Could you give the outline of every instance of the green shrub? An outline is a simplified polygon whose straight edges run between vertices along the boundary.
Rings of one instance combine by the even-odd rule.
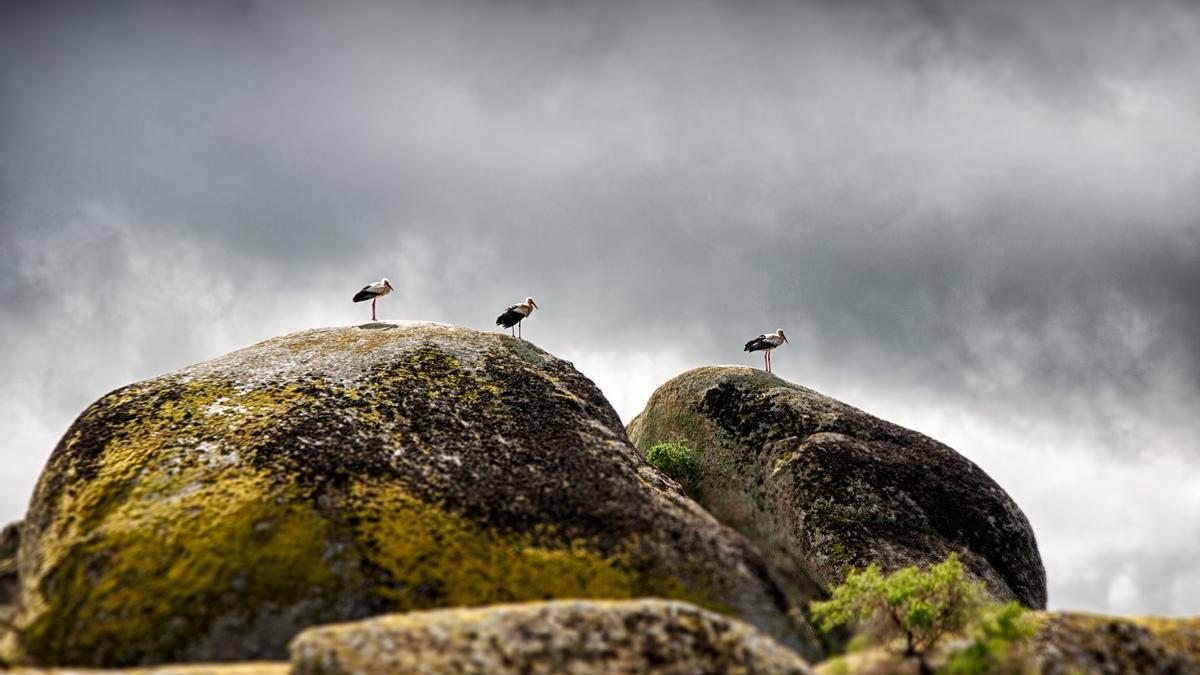
[[[1011,602],[991,607],[981,618],[975,627],[968,643],[952,653],[946,665],[945,672],[954,675],[982,675],[992,673],[1022,673],[1028,671],[1029,650],[1026,643],[1036,632],[1036,628],[1019,603]]]
[[[1025,668],[1024,651],[1019,648],[1033,633],[1032,625],[1024,615],[1024,609],[1017,603],[1000,605],[990,600],[982,583],[969,581],[956,554],[923,570],[915,566],[906,567],[884,576],[874,563],[862,571],[851,571],[843,584],[833,589],[830,600],[811,604],[813,618],[827,632],[845,624],[859,629],[858,640],[896,650],[908,657],[916,658],[923,673],[933,672],[927,658],[946,637],[953,635],[967,636],[968,642],[950,654],[945,671],[960,675],[1003,672],[1020,672]]]
[[[687,440],[660,443],[651,447],[647,453],[647,461],[652,465],[675,480],[685,483],[695,480],[699,473],[699,466],[693,452],[686,446]]]

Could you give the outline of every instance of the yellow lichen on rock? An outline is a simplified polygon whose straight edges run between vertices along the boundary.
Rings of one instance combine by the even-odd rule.
[[[1127,618],[1133,623],[1146,629],[1166,651],[1186,656],[1196,667],[1200,669],[1200,616],[1192,617],[1169,617],[1136,616]]]
[[[91,535],[56,541],[60,556],[45,560],[51,573],[38,581],[44,593],[27,596],[43,598],[44,606],[26,605],[27,614],[37,617],[24,627],[24,648],[36,654],[53,653],[65,662],[133,663],[145,655],[170,650],[207,631],[207,624],[226,614],[248,615],[253,620],[277,607],[293,605],[327,587],[334,577],[321,553],[327,524],[309,506],[272,487],[264,476],[252,474],[224,479],[152,504],[129,499],[109,515]]]
[[[1039,630],[1035,638],[1035,653],[1039,670],[1050,674],[1084,672],[1127,673],[1131,675],[1143,673],[1200,673],[1200,617],[1122,617],[1076,612],[1038,612],[1035,617]]]
[[[496,532],[386,485],[368,482],[356,486],[351,492],[356,512],[367,525],[360,527],[359,541],[369,563],[387,571],[390,585],[378,591],[393,601],[396,610],[403,610],[569,597],[592,598],[628,598],[640,594],[655,594],[670,597],[687,597],[686,589],[669,577],[654,579],[635,569],[623,553],[604,554],[580,540],[563,543],[552,527],[543,527],[531,532]]]

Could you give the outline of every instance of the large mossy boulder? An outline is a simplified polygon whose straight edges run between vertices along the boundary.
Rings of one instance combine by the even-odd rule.
[[[688,493],[722,521],[748,535],[763,551],[781,584],[792,594],[815,596],[843,581],[847,570],[876,562],[885,572],[913,564],[937,563],[956,551],[971,576],[984,581],[997,600],[1015,599],[1032,608],[1046,606],[1045,573],[1030,525],[1013,500],[975,464],[937,441],[765,372],[743,367],[707,367],[688,371],[661,386],[629,428],[629,435],[643,453],[660,443],[684,440],[695,454],[699,472],[686,486]]]
[[[594,384],[571,366],[532,345],[503,335],[429,323],[374,324],[313,330],[280,337],[202,364],[116,390],[85,410],[60,441],[38,483],[22,534],[19,622],[25,656],[36,663],[114,665],[279,657],[299,628],[388,612],[564,597],[625,598],[648,595],[684,599],[731,614],[799,647],[809,646],[752,544],[711,517],[638,456],[611,407]]]
[[[623,601],[555,601],[390,615],[360,622],[307,629],[291,645],[294,675],[387,675],[392,673],[537,674],[675,673],[693,675],[724,675],[728,673],[802,675],[811,671],[799,656],[745,623],[682,602],[644,599]]]

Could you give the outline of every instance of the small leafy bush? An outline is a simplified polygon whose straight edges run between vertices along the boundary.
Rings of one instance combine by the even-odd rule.
[[[686,439],[681,441],[660,443],[651,447],[647,453],[647,460],[652,465],[675,480],[686,483],[697,479],[699,474],[699,466],[694,454],[686,445]]]
[[[1010,602],[1003,605],[994,606],[985,613],[977,624],[968,643],[951,655],[946,665],[945,672],[954,675],[982,675],[992,673],[1009,673],[1016,674],[1028,671],[1029,650],[1026,642],[1037,632],[1035,626],[1018,602]]]
[[[1018,603],[1000,605],[990,600],[982,583],[969,581],[956,554],[923,570],[915,566],[906,567],[884,576],[876,565],[850,572],[844,583],[833,589],[830,600],[811,604],[812,616],[826,632],[844,624],[859,628],[858,641],[881,645],[917,659],[922,673],[933,672],[927,658],[943,640],[954,635],[968,636],[966,645],[951,652],[945,671],[959,675],[1005,672],[1022,672],[1024,665],[1023,653],[1018,647],[1033,634],[1034,629]]]

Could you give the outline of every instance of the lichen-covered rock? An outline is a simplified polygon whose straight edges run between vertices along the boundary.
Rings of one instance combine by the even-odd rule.
[[[111,669],[48,669],[19,667],[6,671],[6,675],[289,675],[291,668],[287,662],[247,662],[243,663],[197,664],[174,664],[155,667]]]
[[[14,658],[15,636],[11,634],[9,623],[14,612],[18,591],[18,575],[17,554],[20,542],[21,522],[14,522],[4,527],[0,532],[0,668],[2,668]]]
[[[554,601],[390,615],[356,623],[311,628],[300,634],[290,646],[295,675],[333,675],[410,673],[573,673],[577,675],[617,673],[742,674],[799,674],[811,672],[799,656],[747,624],[682,602],[644,599],[623,601]]]
[[[1117,617],[1075,613],[1046,613],[1039,618],[1039,631],[1035,638],[1035,655],[1039,672],[1055,675],[1074,673],[1101,673],[1107,675],[1137,675],[1145,673],[1180,675],[1200,675],[1200,618]]]
[[[1011,645],[1006,668],[996,668],[995,672],[1042,673],[1046,675],[1200,675],[1200,618],[1116,617],[1070,612],[1035,612],[1032,616],[1038,631],[1030,642]],[[920,669],[916,659],[904,656],[900,645],[859,650],[818,663],[815,670],[820,675],[919,675]],[[943,641],[926,659],[934,671],[943,672],[954,651],[965,646],[966,640],[953,638]]]
[[[56,447],[41,478],[25,523],[20,562],[22,645],[28,658],[43,664],[137,664],[278,657],[301,627],[396,611],[565,597],[626,598],[649,595],[687,599],[732,614],[801,646],[791,610],[768,578],[765,564],[744,537],[721,525],[639,458],[611,407],[589,379],[526,341],[452,326],[414,322],[312,330],[277,338],[208,362],[117,390],[86,409]]]
[[[7,525],[0,532],[0,608],[9,605],[15,601],[18,588],[18,577],[17,554],[20,542],[21,522],[15,522]],[[0,609],[0,619],[6,618],[4,612]]]
[[[886,571],[913,564],[938,562],[957,551],[969,574],[986,582],[993,595],[1002,600],[1015,599],[1032,608],[1045,607],[1045,572],[1029,523],[1011,498],[977,466],[944,444],[758,370],[741,367],[706,367],[686,372],[661,386],[629,428],[630,437],[644,453],[657,443],[686,439],[699,457],[700,477],[686,486],[688,493],[721,520],[755,540],[789,594],[812,597],[843,581],[847,570],[876,562]]]

